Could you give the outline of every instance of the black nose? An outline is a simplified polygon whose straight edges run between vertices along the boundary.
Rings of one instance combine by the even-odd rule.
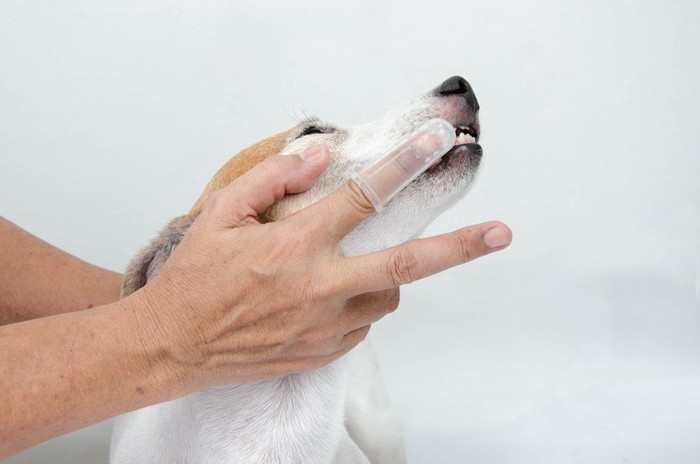
[[[462,96],[475,112],[479,110],[479,105],[475,95],[469,83],[465,79],[460,76],[453,76],[443,82],[436,90],[437,94],[444,96],[453,95]]]

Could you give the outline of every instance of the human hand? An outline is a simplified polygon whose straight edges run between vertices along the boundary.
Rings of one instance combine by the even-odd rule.
[[[339,241],[361,221],[374,212],[371,204],[355,183],[349,182],[319,202],[277,222],[262,224],[257,222],[258,216],[285,195],[307,190],[327,166],[330,155],[325,147],[316,147],[316,157],[273,156],[214,194],[156,277],[128,299],[141,299],[147,312],[144,319],[151,323],[144,335],[145,342],[156,346],[177,373],[185,393],[213,385],[271,378],[319,367],[339,358],[365,338],[371,325],[398,306],[399,286],[504,248],[511,242],[511,232],[504,224],[493,222],[467,227],[448,234],[411,241],[389,249],[363,256],[348,258],[342,255]]]

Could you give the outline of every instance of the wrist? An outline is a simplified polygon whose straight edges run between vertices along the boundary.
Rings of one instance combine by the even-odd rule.
[[[140,299],[136,298],[93,308],[9,325],[0,328],[0,363],[2,370],[0,389],[4,396],[0,411],[0,456],[6,456],[45,440],[127,412],[171,400],[188,393],[182,372],[176,370],[166,355],[167,346],[154,330]]]
[[[134,368],[138,370],[147,384],[160,393],[157,402],[168,401],[185,395],[192,392],[191,370],[178,360],[177,340],[173,335],[172,321],[168,321],[164,314],[164,309],[147,289],[143,288],[117,303],[120,316],[124,320],[115,327],[129,327],[132,331],[132,338],[135,343],[133,357]]]

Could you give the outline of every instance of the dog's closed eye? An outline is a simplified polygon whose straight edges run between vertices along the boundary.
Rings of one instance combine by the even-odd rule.
[[[299,138],[309,135],[316,134],[322,134],[327,132],[327,131],[319,127],[315,126],[310,126],[303,130],[298,137]]]
[[[337,132],[337,127],[332,124],[322,121],[318,118],[314,117],[310,117],[298,123],[296,130],[298,135],[294,136],[296,140],[306,136],[320,134],[332,134]]]

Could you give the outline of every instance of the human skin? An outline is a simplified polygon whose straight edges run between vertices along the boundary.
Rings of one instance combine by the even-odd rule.
[[[144,287],[121,301],[115,301],[118,275],[80,262],[34,240],[4,221],[0,228],[0,260],[17,259],[13,272],[0,272],[2,296],[0,309],[5,321],[25,320],[0,327],[0,390],[5,394],[0,406],[0,458],[7,457],[45,440],[135,409],[170,400],[209,386],[273,378],[318,367],[337,359],[366,337],[370,325],[398,307],[399,286],[509,246],[512,234],[504,224],[493,222],[472,226],[447,234],[408,242],[390,249],[359,257],[343,257],[338,242],[374,209],[352,181],[319,202],[275,223],[259,224],[256,217],[286,194],[307,190],[328,164],[328,150],[319,147],[299,156],[273,156],[213,195],[158,275]],[[19,243],[30,249],[8,251],[6,245]],[[88,278],[71,293],[72,279]],[[31,249],[36,246],[51,259],[40,259]],[[50,272],[41,267],[55,265],[67,272]]]
[[[85,309],[117,301],[119,297],[122,275],[117,273],[103,269],[83,261],[35,237],[0,216],[0,308],[0,326],[31,319]]]

